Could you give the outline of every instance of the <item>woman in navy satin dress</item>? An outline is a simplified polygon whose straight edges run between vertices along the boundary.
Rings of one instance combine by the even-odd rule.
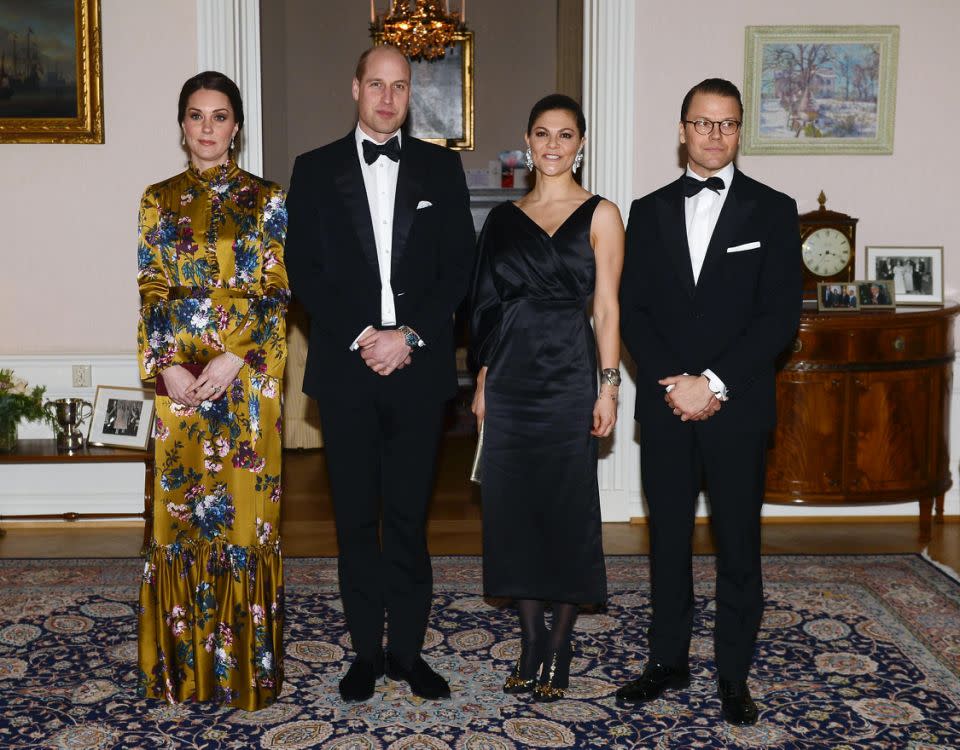
[[[499,204],[490,212],[482,232],[472,293],[471,354],[479,369],[473,411],[484,428],[482,471],[484,585],[486,595],[515,599],[520,615],[522,654],[503,688],[508,693],[532,692],[538,702],[561,699],[568,682],[572,632],[579,605],[605,602],[606,579],[602,548],[597,470],[598,439],[610,435],[616,420],[620,352],[618,289],[623,259],[624,231],[618,207],[578,186],[573,176],[581,161],[586,126],[581,107],[571,98],[556,93],[539,101],[531,112],[526,133],[528,166],[536,172],[536,186],[521,201]],[[549,631],[544,618],[547,604],[553,612]],[[596,336],[589,320],[591,301]],[[602,382],[598,392],[598,351]]]

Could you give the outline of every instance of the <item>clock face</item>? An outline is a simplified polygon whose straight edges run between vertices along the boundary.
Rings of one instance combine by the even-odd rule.
[[[846,268],[851,258],[851,246],[848,237],[837,229],[831,228],[820,228],[811,233],[804,241],[802,247],[802,256],[805,267],[816,276],[828,277],[836,274]]]

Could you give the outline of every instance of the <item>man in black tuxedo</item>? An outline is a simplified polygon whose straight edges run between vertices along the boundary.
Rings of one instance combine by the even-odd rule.
[[[680,140],[686,147],[689,167],[681,178],[633,203],[627,228],[625,265],[621,285],[622,336],[638,368],[635,418],[640,422],[642,481],[649,509],[653,615],[649,636],[650,658],[641,676],[618,690],[617,702],[624,707],[655,699],[668,689],[689,684],[688,654],[693,619],[692,538],[696,502],[704,479],[708,490],[717,555],[715,654],[724,719],[735,724],[754,724],[758,714],[746,684],[763,607],[760,555],[760,519],[768,439],[775,422],[775,361],[797,331],[801,307],[801,259],[796,204],[792,199],[744,175],[733,166],[743,113],[739,90],[729,81],[708,78],[689,91],[681,106]]]
[[[296,158],[288,199],[289,224],[285,255],[292,288],[312,318],[303,391],[318,400],[337,527],[340,590],[356,658],[339,685],[343,700],[365,700],[372,696],[378,676],[408,681],[414,694],[431,699],[450,697],[448,684],[420,656],[431,604],[432,576],[425,527],[445,403],[455,395],[457,385],[453,338],[453,315],[466,291],[474,257],[474,232],[464,174],[458,154],[400,133],[409,106],[410,63],[393,47],[375,47],[361,55],[352,86],[358,106],[358,125],[346,137]],[[388,647],[385,655],[382,645],[386,619]]]

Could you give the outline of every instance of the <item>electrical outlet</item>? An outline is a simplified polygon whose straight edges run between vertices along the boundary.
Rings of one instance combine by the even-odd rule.
[[[72,384],[74,388],[88,388],[92,387],[92,367],[89,365],[72,365]]]

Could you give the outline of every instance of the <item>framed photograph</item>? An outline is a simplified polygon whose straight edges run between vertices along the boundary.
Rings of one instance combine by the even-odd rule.
[[[98,385],[88,435],[89,445],[120,447],[147,450],[153,424],[155,392],[147,389]]]
[[[860,303],[856,283],[820,282],[818,286],[817,302],[819,311],[840,312],[851,312],[860,310]]]
[[[48,0],[40,4],[34,0],[5,0],[0,6],[0,143],[104,143],[102,91],[100,0]]]
[[[871,310],[892,309],[896,307],[896,298],[893,280],[878,280],[868,281],[855,281],[861,310]]]
[[[473,43],[473,31],[455,33],[453,46],[447,49],[444,57],[432,60],[411,60],[411,95],[405,132],[415,137],[456,150],[474,150]],[[378,44],[383,43],[382,35],[374,34],[374,41]]]
[[[899,26],[747,26],[745,36],[744,113],[740,151],[745,154],[893,154],[899,32]]]
[[[897,305],[916,305],[935,306],[944,304],[943,271],[943,247],[938,246],[922,247],[866,246],[866,279],[890,281],[893,286]]]

